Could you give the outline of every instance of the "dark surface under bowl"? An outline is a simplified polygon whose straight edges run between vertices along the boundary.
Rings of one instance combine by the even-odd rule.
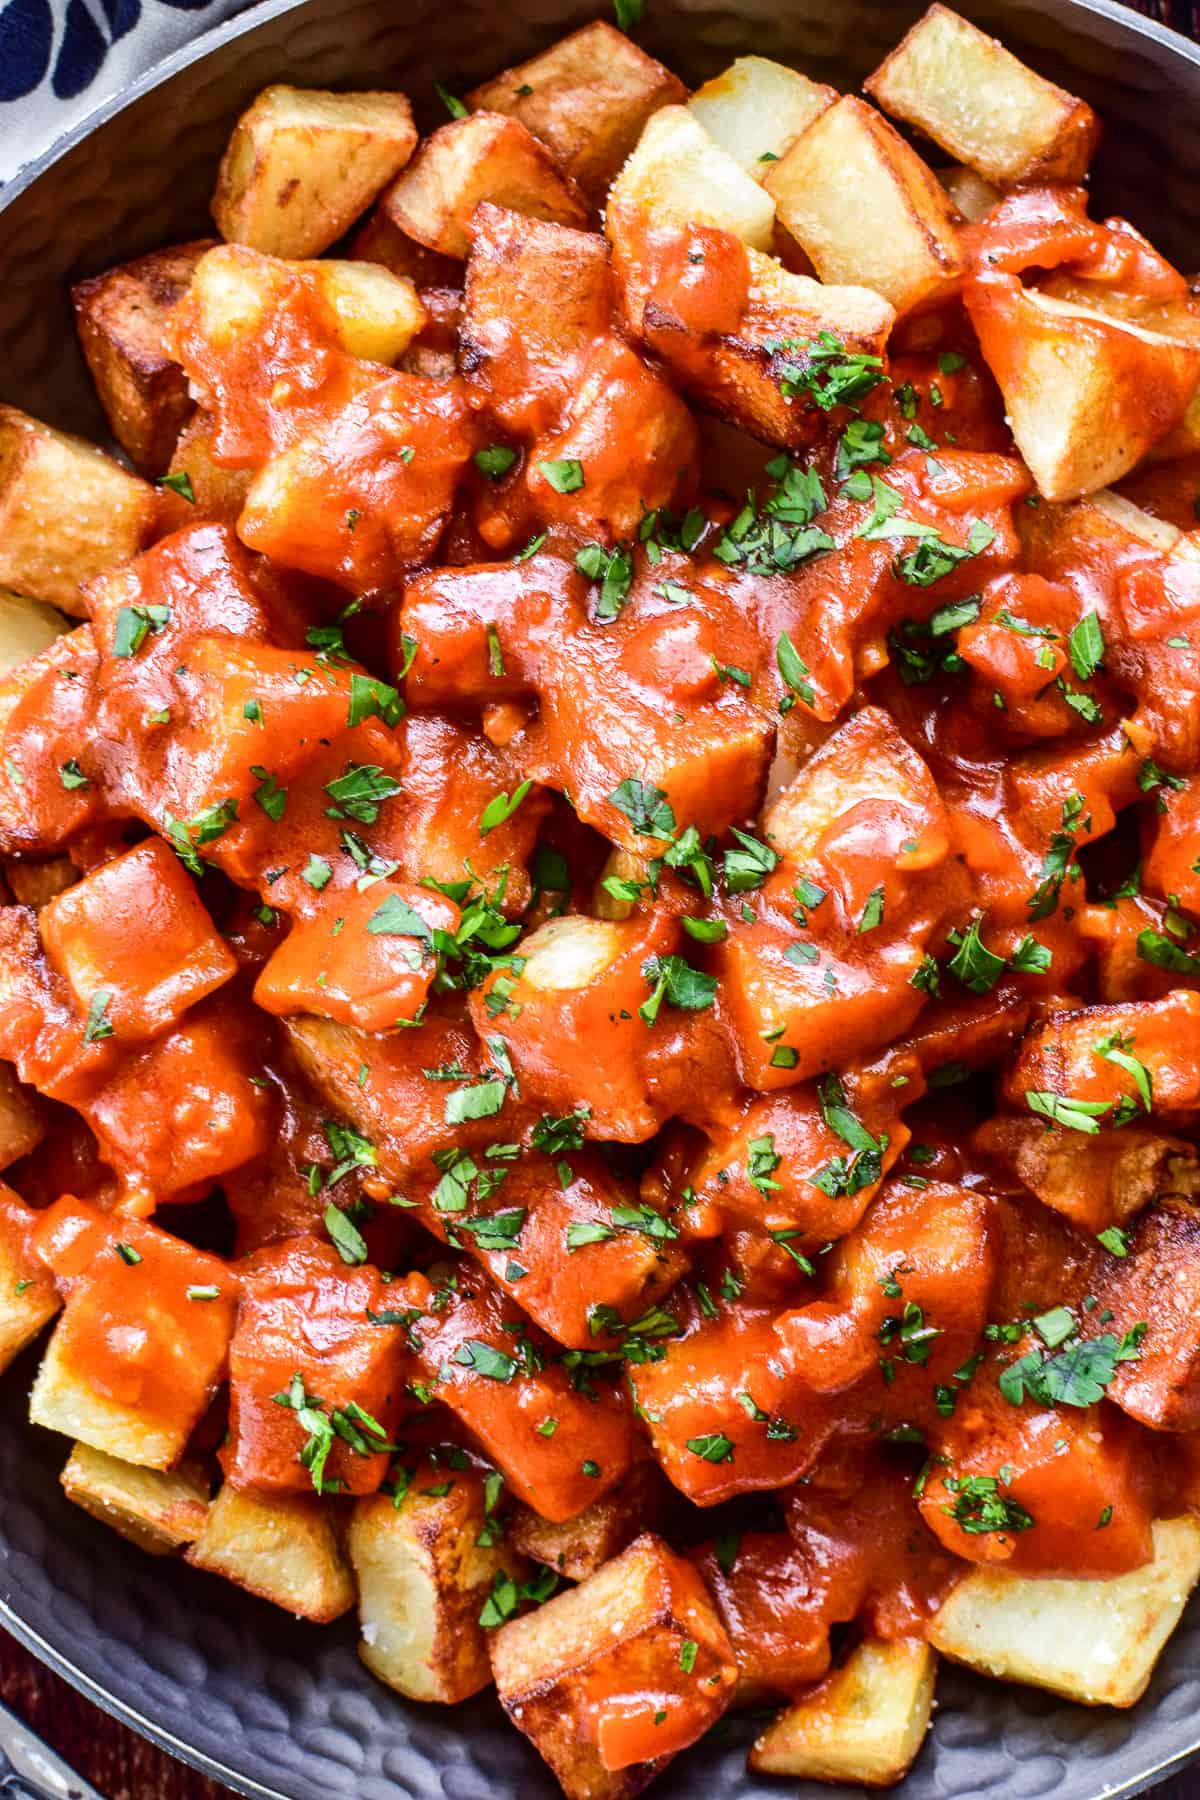
[[[246,1793],[275,1799],[550,1800],[557,1790],[541,1763],[488,1698],[449,1711],[410,1705],[374,1681],[357,1661],[353,1620],[325,1630],[298,1622],[179,1562],[149,1559],[66,1502],[57,1483],[65,1442],[27,1424],[23,1402],[36,1359],[27,1355],[0,1389],[0,1622],[84,1692],[180,1756]],[[216,161],[232,123],[257,88],[276,80],[321,86],[400,86],[416,97],[422,124],[436,123],[435,78],[460,91],[594,15],[596,6],[551,0],[460,0],[452,7],[423,0],[271,0],[170,61],[0,194],[0,399],[92,436],[105,435],[69,322],[67,282],[146,249],[203,232]],[[1097,211],[1124,212],[1187,271],[1200,266],[1200,50],[1103,0],[963,0],[961,7],[1040,69],[1088,97],[1109,126],[1096,169]],[[1200,1610],[1193,1608],[1171,1641],[1145,1700],[1131,1713],[1094,1712],[943,1668],[936,1728],[903,1792],[906,1800],[952,1800],[955,1796],[1090,1800],[1136,1792],[1200,1748]],[[703,79],[741,52],[771,55],[845,87],[861,79],[922,9],[906,0],[745,0],[737,9],[696,0],[653,0],[641,41],[689,80]],[[753,1727],[737,1723],[676,1762],[655,1790],[679,1800],[744,1800],[748,1795],[849,1796],[862,1790],[767,1783],[745,1773],[744,1751]]]

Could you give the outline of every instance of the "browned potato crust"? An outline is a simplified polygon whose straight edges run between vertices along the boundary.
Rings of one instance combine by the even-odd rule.
[[[263,89],[235,128],[220,167],[211,211],[223,238],[272,254],[296,259],[314,256],[333,245],[408,160],[418,142],[407,97],[393,92],[336,93],[277,85]]]
[[[934,3],[865,83],[866,90],[886,111],[912,125],[987,180],[1003,185],[1026,181],[1082,181],[1101,131],[1097,116],[1088,105],[1026,67],[1000,43],[945,6]]]
[[[502,73],[468,93],[467,102],[472,108],[507,114],[517,119],[549,148],[591,203],[599,205],[619,167],[632,150],[648,117],[662,106],[684,101],[687,91],[679,79],[604,20],[597,20],[564,38],[539,55]]]
[[[167,316],[188,286],[197,262],[214,240],[199,240],[153,253],[77,284],[72,290],[78,332],[98,393],[115,437],[140,472],[153,477],[165,471],[180,431],[192,409],[184,373],[163,348],[163,326]]]
[[[84,439],[54,429],[12,407],[0,406],[0,583],[80,617],[87,614],[79,589],[86,580],[143,549],[153,537],[158,518],[158,497],[150,484],[133,475]]]

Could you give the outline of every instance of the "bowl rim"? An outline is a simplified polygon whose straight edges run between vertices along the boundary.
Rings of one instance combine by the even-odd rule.
[[[190,66],[280,15],[320,4],[320,0],[257,0],[245,9],[199,32],[197,36],[152,64],[133,81],[109,95],[48,144],[0,186],[0,216],[52,168],[100,128]],[[185,1741],[93,1679],[66,1654],[27,1623],[5,1595],[0,1592],[0,1625],[37,1659],[97,1707],[177,1759],[250,1800],[290,1800],[282,1789],[266,1786]],[[1107,20],[1135,37],[1153,42],[1200,70],[1200,43],[1137,9],[1127,0],[1061,0],[1076,13]],[[1118,1786],[1105,1785],[1095,1800],[1129,1800],[1182,1771],[1200,1755],[1200,1722],[1188,1743]]]
[[[76,121],[72,127],[49,143],[0,187],[0,215],[70,151],[125,109],[197,61],[279,15],[316,3],[320,0],[255,0],[254,4],[218,24],[208,27],[187,43],[152,64],[130,84],[115,91]],[[1200,44],[1160,21],[1136,10],[1129,0],[1063,0],[1066,5],[1080,13],[1108,20],[1136,36],[1156,43],[1183,60],[1200,68]]]

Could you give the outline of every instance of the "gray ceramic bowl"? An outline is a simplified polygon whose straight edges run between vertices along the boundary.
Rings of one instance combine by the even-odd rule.
[[[81,1690],[157,1742],[244,1793],[279,1800],[551,1800],[557,1791],[539,1760],[487,1699],[449,1711],[407,1704],[371,1679],[357,1662],[353,1622],[325,1630],[292,1621],[209,1576],[144,1556],[64,1502],[57,1483],[64,1445],[25,1422],[23,1399],[33,1360],[27,1359],[0,1387],[0,1622]],[[147,249],[202,233],[217,159],[234,119],[259,87],[276,80],[319,86],[401,86],[416,98],[425,125],[437,121],[434,79],[461,90],[594,16],[597,6],[573,0],[455,0],[269,0],[162,65],[0,194],[0,397],[62,426],[100,437],[104,429],[75,344],[67,300],[68,282]],[[1089,98],[1109,127],[1096,172],[1098,210],[1125,212],[1186,270],[1200,266],[1200,49],[1106,0],[955,0],[1036,67]],[[944,1670],[935,1730],[903,1792],[905,1799],[1088,1800],[1134,1794],[1200,1750],[1200,1611],[1195,1607],[1172,1640],[1144,1702],[1130,1714],[1093,1712]],[[923,8],[907,0],[650,0],[642,42],[693,82],[745,51],[771,55],[845,87],[862,79]],[[676,1800],[851,1796],[862,1790],[771,1785],[745,1773],[746,1728],[736,1726],[677,1761],[655,1791]]]

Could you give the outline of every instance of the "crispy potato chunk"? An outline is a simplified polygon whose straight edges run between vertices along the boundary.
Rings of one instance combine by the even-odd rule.
[[[66,1294],[66,1310],[49,1343],[30,1397],[31,1420],[140,1467],[168,1469],[178,1461],[215,1392],[225,1366],[235,1307],[234,1280],[224,1262],[134,1217],[114,1218],[68,1196],[37,1216],[35,1243],[44,1270],[50,1270]]]
[[[524,217],[486,203],[475,214],[473,247],[467,267],[460,335],[461,366],[487,392],[489,409],[504,428],[534,434],[558,418],[574,397],[588,351],[613,328],[613,289],[605,240],[599,236]]]
[[[801,395],[783,390],[803,360],[803,348],[828,332],[844,346],[848,355],[883,356],[895,314],[889,303],[866,287],[828,285],[785,269],[779,261],[750,248],[743,250],[748,274],[746,301],[733,330],[719,333],[697,330],[645,279],[637,233],[623,207],[609,210],[608,225],[624,281],[630,325],[666,364],[678,386],[698,405],[766,442],[800,450],[812,442],[826,416]]]
[[[763,253],[772,249],[775,208],[771,197],[708,132],[687,107],[669,106],[651,116],[636,147],[612,185],[608,207],[629,206],[650,216],[659,224],[708,225],[731,232],[745,244]]]
[[[984,1122],[973,1137],[974,1145],[1004,1162],[1043,1204],[1067,1216],[1082,1229],[1093,1233],[1124,1223],[1159,1195],[1193,1191],[1197,1167],[1194,1150],[1184,1142],[1135,1125],[1093,1139],[1073,1130],[1048,1129],[1042,1118],[1001,1115]]]
[[[462,282],[462,267],[460,259],[441,255],[419,244],[396,226],[381,205],[377,205],[352,240],[349,253],[353,259],[380,264],[395,274],[412,280],[418,287],[454,287]]]
[[[756,55],[737,58],[727,69],[700,87],[688,102],[689,109],[717,144],[736,159],[748,175],[761,182],[774,162],[780,159],[807,127],[838,99],[837,91],[777,62]]]
[[[276,85],[263,89],[236,125],[221,163],[212,204],[212,215],[224,239],[289,259],[317,256],[339,238],[408,161],[418,143],[409,102],[403,94],[387,92],[337,93]]]
[[[860,920],[864,911],[865,878],[847,888],[857,861],[839,853],[839,839],[860,829],[867,819],[896,834],[895,846],[912,841],[908,852],[880,851],[872,872],[888,865],[899,885],[885,901],[881,930],[845,935],[833,912],[814,914],[814,929],[828,946],[827,964],[836,958],[837,986],[832,992],[818,967],[789,960],[779,926],[763,915],[745,931],[738,924],[714,954],[722,982],[722,1011],[736,1038],[743,1079],[759,1089],[788,1085],[825,1071],[834,1053],[842,1060],[874,1049],[913,1022],[921,999],[910,983],[939,900],[940,870],[949,853],[949,821],[929,770],[881,709],[865,707],[845,724],[807,761],[765,814],[763,834],[782,859],[764,892],[789,891],[797,875],[816,869],[818,886],[837,885],[846,918]],[[773,1046],[780,1042],[796,1052],[795,1059],[777,1060]],[[880,997],[885,985],[891,997],[889,1015],[880,1019]]]
[[[1133,1706],[1145,1690],[1158,1657],[1200,1575],[1200,1521],[1183,1517],[1154,1523],[1154,1557],[1146,1566],[1108,1580],[1027,1579],[998,1569],[976,1568],[951,1594],[930,1625],[930,1642],[947,1657],[996,1677],[1042,1687],[1067,1698],[1092,1705]]]
[[[229,469],[217,465],[212,458],[213,416],[199,409],[181,431],[170,461],[169,476],[178,478],[178,484],[184,491],[163,487],[160,503],[164,533],[205,522],[235,525],[242,510],[252,477],[249,469]]]
[[[59,1479],[68,1499],[148,1553],[162,1556],[195,1541],[204,1532],[209,1506],[209,1482],[200,1469],[187,1463],[172,1471],[151,1470],[125,1462],[77,1441]]]
[[[0,1182],[0,1371],[7,1367],[60,1309],[60,1299],[52,1279],[31,1249],[30,1238],[37,1216],[12,1190]]]
[[[775,201],[781,223],[806,253],[822,281],[870,287],[902,313],[945,294],[964,270],[951,203],[930,169],[874,109],[854,96],[845,96],[820,116],[768,172],[764,184]]]
[[[11,1065],[0,1062],[0,1169],[5,1169],[32,1151],[43,1139],[45,1131],[33,1093],[21,1085]]]
[[[207,348],[217,354],[228,353],[257,338],[274,314],[292,298],[298,279],[321,306],[320,333],[352,357],[383,364],[394,364],[424,323],[424,313],[412,283],[373,263],[333,259],[290,264],[234,244],[210,250],[198,263],[189,292],[173,320],[171,338],[205,339]]]
[[[237,974],[237,963],[225,940],[219,935],[181,861],[162,839],[153,837],[94,869],[46,905],[38,924],[48,962],[62,975],[80,1015],[86,1018],[94,996],[102,989],[108,993],[106,1018],[123,1043],[147,1042],[178,1021],[186,1010]]]
[[[585,225],[588,211],[574,183],[564,174],[548,149],[517,120],[498,113],[481,112],[445,123],[423,142],[414,159],[382,197],[383,212],[399,229],[432,251],[465,259],[472,241],[471,222],[476,206],[485,200],[534,218],[575,226]]]
[[[1200,378],[1200,344],[1022,286],[1015,276],[989,275],[969,283],[965,300],[985,358],[1002,391],[1013,436],[1044,498],[1065,501],[1106,486],[1128,472],[1149,448],[1180,421]]]
[[[0,675],[16,667],[45,650],[70,628],[70,622],[56,609],[5,588],[0,588]]]
[[[547,1108],[565,1114],[581,1102],[590,1108],[593,1133],[627,1142],[645,1141],[663,1121],[651,1095],[644,1060],[646,1028],[637,1011],[651,989],[642,971],[650,957],[673,950],[677,938],[671,921],[643,913],[621,923],[573,915],[546,921],[521,941],[522,970],[513,978],[499,973],[472,996],[472,1013],[481,1035],[497,1031],[506,1041],[522,1080]],[[589,1044],[590,1054],[584,1067],[563,1057],[562,1046],[572,1041]]]
[[[936,171],[938,180],[946,190],[958,211],[969,222],[978,222],[1001,197],[1000,191],[972,169],[959,165]]]
[[[238,528],[242,542],[278,562],[345,585],[357,592],[391,586],[432,553],[450,510],[457,481],[473,446],[472,423],[460,385],[399,373],[382,382],[266,464],[252,481]]]
[[[1100,1316],[1111,1315],[1110,1329],[1119,1336],[1143,1324],[1149,1324],[1138,1357],[1118,1367],[1107,1396],[1126,1413],[1155,1429],[1193,1433],[1200,1424],[1200,1211],[1195,1201],[1173,1195],[1146,1209],[1130,1230],[1126,1257],[1107,1257],[1093,1288]],[[1189,1167],[1193,1186],[1200,1189],[1194,1161]]]
[[[372,1322],[387,1310],[387,1292],[374,1266],[348,1267],[330,1243],[299,1234],[282,1243],[264,1247],[240,1264],[243,1285],[229,1355],[229,1428],[221,1454],[222,1466],[237,1486],[262,1495],[299,1490],[367,1494],[378,1489],[387,1468],[387,1445],[399,1415],[404,1352],[395,1327]],[[319,1467],[310,1468],[301,1459],[311,1434],[299,1408],[278,1403],[297,1379],[306,1395],[316,1395],[334,1430]]]
[[[10,781],[0,789],[0,848],[7,857],[47,858],[56,856],[68,835],[96,819],[98,795],[94,784],[68,790],[62,785],[61,770],[83,743],[92,711],[90,682],[99,661],[91,627],[84,625],[54,637],[46,648],[9,670],[0,680],[0,732],[4,754],[25,777],[21,784]]]
[[[13,407],[0,406],[0,583],[78,616],[87,616],[79,587],[102,570],[137,553],[151,540],[157,522],[158,498],[150,484],[131,474],[84,439],[55,430]]]
[[[80,881],[80,871],[67,855],[42,862],[25,863],[15,859],[5,859],[3,866],[4,877],[16,902],[39,912],[62,893]]]
[[[1096,1046],[1130,1052],[1143,1066],[1150,1083],[1155,1112],[1182,1113],[1200,1104],[1200,993],[1179,988],[1158,1000],[1114,1006],[1076,1007],[1054,1012],[1027,1034],[1015,1063],[1005,1078],[1005,1096],[1015,1105],[1052,1119],[1059,1107],[1097,1108],[1090,1120],[1058,1120],[1070,1129],[1094,1132],[1112,1126],[1117,1112],[1137,1114],[1144,1108],[1130,1073]],[[1030,1106],[1029,1093],[1043,1096],[1043,1104]]]
[[[156,477],[166,468],[181,429],[192,410],[185,374],[164,349],[163,329],[168,314],[187,289],[198,260],[213,244],[213,240],[198,240],[150,254],[73,286],[72,295],[79,337],[113,434],[141,473]]]
[[[316,1623],[329,1623],[349,1610],[355,1599],[354,1579],[340,1547],[333,1507],[317,1498],[274,1496],[268,1504],[226,1484],[211,1503],[203,1532],[186,1550],[186,1558],[193,1566],[220,1575],[260,1598]]]
[[[521,1502],[514,1507],[508,1532],[511,1543],[525,1555],[552,1568],[573,1581],[585,1581],[645,1530],[657,1528],[667,1511],[671,1491],[656,1463],[648,1460],[633,1467],[618,1486],[571,1519],[551,1522]]]
[[[473,108],[514,116],[551,150],[558,162],[593,204],[599,203],[651,114],[666,105],[684,101],[687,91],[675,76],[605,21],[595,20],[524,63],[507,70],[468,93],[466,102]]]
[[[1032,181],[1083,181],[1100,134],[1100,123],[1090,106],[1032,71],[996,40],[942,4],[933,4],[865,83],[866,91],[889,113],[911,125],[988,180],[1003,185]]]
[[[478,1618],[498,1571],[525,1573],[500,1541],[491,1546],[478,1543],[486,1520],[482,1479],[473,1471],[455,1473],[447,1493],[429,1491],[444,1485],[444,1477],[425,1464],[417,1471],[398,1507],[386,1493],[363,1498],[355,1504],[348,1532],[348,1551],[357,1578],[362,1632],[359,1655],[374,1675],[409,1698],[453,1704],[470,1697],[491,1682],[487,1638]]]
[[[925,1642],[867,1640],[854,1648],[845,1662],[784,1712],[756,1742],[749,1755],[750,1767],[758,1772],[808,1780],[834,1781],[882,1787],[901,1781],[918,1754],[930,1724],[937,1665],[936,1653]]]
[[[550,1766],[570,1800],[628,1800],[709,1727],[730,1703],[738,1675],[730,1642],[696,1570],[648,1532],[576,1588],[560,1594],[533,1613],[499,1628],[492,1641],[492,1661],[499,1697],[506,1712]]]

